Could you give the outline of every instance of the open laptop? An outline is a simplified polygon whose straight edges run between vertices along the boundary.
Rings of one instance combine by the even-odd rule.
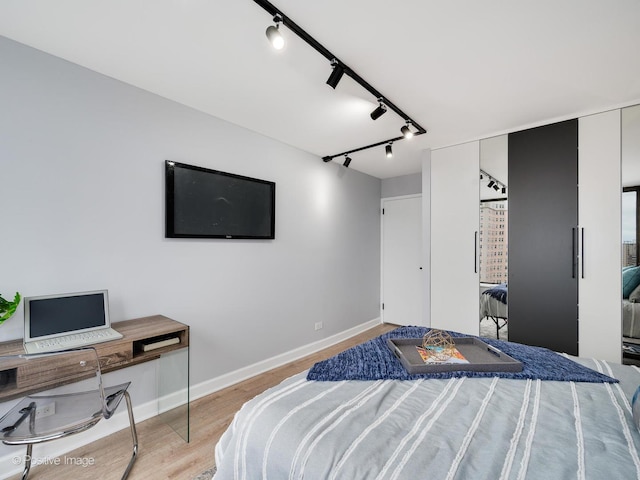
[[[40,353],[79,347],[121,338],[124,336],[111,328],[109,313],[108,290],[103,290],[29,297],[24,298],[24,348],[27,353]]]

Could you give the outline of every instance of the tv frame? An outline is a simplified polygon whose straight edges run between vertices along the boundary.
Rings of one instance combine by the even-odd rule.
[[[165,160],[165,238],[202,238],[225,239],[245,239],[268,240],[275,239],[275,213],[276,201],[275,194],[276,186],[275,182],[231,173],[183,163],[170,160]],[[203,172],[247,181],[267,185],[271,187],[271,193],[270,197],[271,205],[270,233],[267,235],[246,235],[208,234],[176,233],[175,228],[174,203],[175,184],[174,179],[174,171],[175,167]]]

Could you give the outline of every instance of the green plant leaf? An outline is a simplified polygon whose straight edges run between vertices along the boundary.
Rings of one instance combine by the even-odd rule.
[[[12,302],[10,302],[5,299],[0,295],[0,325],[5,321],[9,319],[15,312],[21,300],[21,295],[17,291]]]

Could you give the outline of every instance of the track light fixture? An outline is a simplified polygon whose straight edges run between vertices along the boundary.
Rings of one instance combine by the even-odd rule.
[[[375,121],[385,113],[387,109],[384,103],[382,98],[378,98],[379,106],[373,111],[372,111],[370,115],[371,119]]]
[[[386,156],[388,158],[392,158],[393,156],[392,148],[392,144],[391,142],[387,144],[385,148]]]
[[[274,48],[278,50],[282,49],[284,46],[284,39],[279,31],[279,25],[283,20],[281,14],[274,14],[273,21],[275,22],[275,26],[269,26],[266,30],[266,35],[269,40]]]
[[[336,88],[342,77],[344,73],[344,69],[334,57],[331,62],[331,64],[333,69],[326,83],[334,89]]]
[[[507,186],[503,183],[496,179],[495,179],[485,171],[481,169],[480,172],[480,180],[483,180],[484,178],[488,179],[487,188],[491,188],[497,192],[500,191],[505,196],[507,192]]]
[[[426,129],[421,126],[395,105],[385,96],[347,65],[298,25],[289,17],[268,0],[254,0],[255,3],[265,10],[268,14],[272,15],[275,25],[267,28],[266,35],[275,48],[280,49],[284,47],[284,39],[279,31],[279,24],[287,26],[287,32],[291,32],[306,43],[331,63],[333,70],[326,83],[335,89],[345,72],[354,81],[379,101],[379,105],[371,114],[371,118],[375,120],[385,113],[389,109],[407,122],[407,130],[411,123],[413,135],[421,135],[427,133]],[[387,152],[391,153],[391,145],[394,141],[403,140],[406,134],[404,129],[401,128],[403,135],[387,139],[339,153],[323,157],[323,161],[327,163],[337,157],[387,144]]]
[[[414,135],[414,133],[410,130],[409,125],[412,123],[409,121],[407,121],[405,126],[401,127],[401,132],[405,139],[409,139],[413,137]]]
[[[345,160],[343,164],[344,166],[348,168],[350,164],[352,159],[348,156],[345,155]]]

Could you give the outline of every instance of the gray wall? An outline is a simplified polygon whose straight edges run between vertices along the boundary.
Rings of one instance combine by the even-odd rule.
[[[0,293],[31,295],[109,288],[113,321],[160,313],[192,326],[191,379],[192,385],[330,336],[379,317],[380,267],[380,215],[381,181],[333,163],[327,165],[317,157],[213,117],[0,37],[0,156],[1,256]],[[277,183],[276,240],[270,241],[188,240],[164,239],[164,162],[165,158],[268,180]],[[22,337],[22,309],[0,328],[0,340]],[[323,321],[324,329],[315,332],[314,323]]]
[[[381,192],[382,198],[386,198],[398,196],[419,194],[422,193],[422,174],[419,173],[414,174],[384,179],[382,181],[382,190]]]

